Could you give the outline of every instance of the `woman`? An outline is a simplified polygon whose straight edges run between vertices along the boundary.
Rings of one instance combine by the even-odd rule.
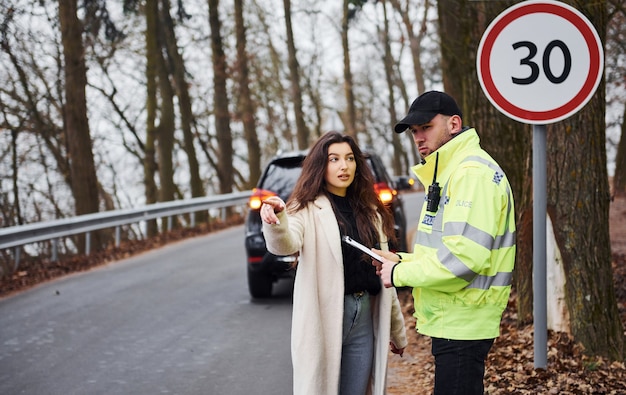
[[[383,287],[369,257],[353,247],[341,242],[341,236],[346,235],[368,246],[388,250],[387,240],[394,237],[392,214],[379,200],[373,188],[373,177],[361,151],[352,137],[329,131],[315,143],[303,163],[302,173],[287,204],[277,197],[268,198],[260,209],[268,251],[278,255],[287,255],[300,252],[294,287],[291,344],[294,379],[294,394],[381,395],[385,392],[388,348],[401,356],[407,343],[403,318],[395,290]]]

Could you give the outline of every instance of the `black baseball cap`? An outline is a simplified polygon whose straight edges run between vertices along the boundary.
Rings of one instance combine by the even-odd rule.
[[[412,125],[420,125],[425,124],[432,120],[437,114],[450,115],[459,115],[462,119],[462,113],[454,99],[445,93],[438,91],[430,91],[422,94],[411,104],[408,114],[400,121],[395,125],[394,129],[396,133],[402,133]]]

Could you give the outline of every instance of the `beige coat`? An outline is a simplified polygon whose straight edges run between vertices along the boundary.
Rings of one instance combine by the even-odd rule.
[[[330,201],[324,196],[320,196],[316,201],[293,215],[287,215],[285,210],[278,214],[280,225],[263,224],[263,230],[269,251],[278,255],[288,255],[299,251],[300,255],[294,287],[291,340],[291,348],[293,368],[293,387],[295,395],[330,395],[338,393],[341,360],[344,289],[344,276],[339,228]],[[390,340],[398,347],[405,347],[407,342],[403,318],[395,288],[383,288],[380,294],[372,298],[372,304],[375,340],[375,353],[369,394],[385,395],[387,364]],[[386,240],[380,247],[387,249]]]

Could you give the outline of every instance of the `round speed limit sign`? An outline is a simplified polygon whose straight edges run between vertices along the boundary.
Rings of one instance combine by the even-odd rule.
[[[548,124],[567,118],[579,110],[589,101],[599,84],[604,66],[603,46],[593,25],[575,8],[557,1],[536,1],[530,0],[514,5],[503,12],[489,25],[482,38],[477,53],[477,71],[482,89],[492,104],[500,111],[512,119],[531,124]]]

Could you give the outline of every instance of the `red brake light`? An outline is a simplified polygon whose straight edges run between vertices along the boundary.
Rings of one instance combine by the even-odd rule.
[[[253,210],[259,210],[264,200],[272,196],[276,196],[276,194],[270,191],[256,188],[253,188],[251,196],[248,203],[249,207]]]
[[[397,192],[396,190],[391,188],[384,182],[374,184],[374,189],[382,203],[386,204],[390,204],[393,200]]]

